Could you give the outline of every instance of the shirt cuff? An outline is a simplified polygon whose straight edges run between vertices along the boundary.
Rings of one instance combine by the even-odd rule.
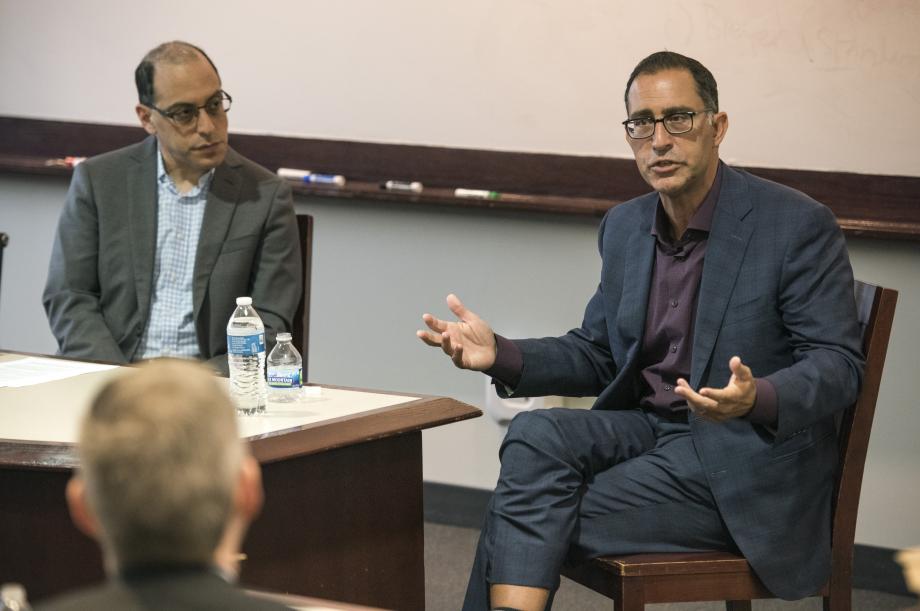
[[[775,388],[771,382],[765,378],[755,378],[756,394],[755,404],[745,417],[748,420],[754,423],[770,427],[776,427],[777,421],[777,398]]]
[[[493,383],[498,383],[507,388],[509,396],[517,386],[520,381],[523,367],[523,357],[520,348],[512,341],[495,333],[496,349],[496,359],[493,366],[483,372],[493,378]]]

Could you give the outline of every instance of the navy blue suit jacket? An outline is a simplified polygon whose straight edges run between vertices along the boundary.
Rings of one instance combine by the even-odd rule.
[[[779,597],[792,599],[814,594],[829,574],[831,497],[837,460],[834,414],[856,401],[863,366],[851,271],[844,239],[831,211],[802,193],[726,166],[708,241],[694,327],[690,384],[695,388],[725,386],[730,378],[729,359],[738,354],[757,377],[770,379],[777,393],[778,421],[775,431],[740,418],[719,424],[690,415],[691,433],[720,511],[734,540],[768,588]],[[598,243],[603,262],[600,285],[586,308],[582,326],[561,337],[515,341],[523,353],[523,372],[515,396],[598,396],[594,409],[635,409],[639,394],[637,365],[644,329],[656,242],[651,233],[659,194],[651,193],[612,208],[602,222]]]

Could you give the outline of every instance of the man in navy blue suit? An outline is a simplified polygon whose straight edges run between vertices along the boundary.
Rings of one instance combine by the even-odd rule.
[[[463,609],[544,609],[550,607],[562,565],[602,555],[661,551],[740,550],[771,592],[789,600],[813,594],[828,577],[830,558],[830,508],[836,460],[835,414],[856,400],[863,366],[850,265],[843,236],[830,210],[803,194],[732,168],[719,161],[718,149],[728,129],[728,116],[719,110],[716,82],[709,70],[691,58],[663,51],[641,60],[627,82],[625,132],[641,175],[655,191],[610,209],[599,229],[602,278],[579,327],[560,337],[511,341],[500,336],[452,294],[446,300],[457,322],[422,316],[429,329],[417,333],[426,344],[440,347],[459,368],[485,371],[505,396],[598,396],[592,410],[550,409],[524,413],[513,419],[500,451],[501,471],[482,533]]]

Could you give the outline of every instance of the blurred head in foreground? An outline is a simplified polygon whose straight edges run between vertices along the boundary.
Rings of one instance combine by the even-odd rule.
[[[167,565],[211,565],[235,575],[239,550],[248,525],[261,508],[263,498],[259,467],[239,438],[235,411],[216,377],[202,366],[186,361],[161,360],[152,362],[120,376],[102,389],[82,422],[79,438],[80,468],[68,484],[67,498],[73,520],[81,530],[98,540],[103,549],[107,571],[113,574],[131,569]]]

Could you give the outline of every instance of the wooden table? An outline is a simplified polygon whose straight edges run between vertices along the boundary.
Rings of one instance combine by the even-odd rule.
[[[240,418],[241,431],[262,466],[266,500],[262,514],[252,525],[243,549],[248,558],[242,566],[241,582],[247,586],[386,608],[405,610],[424,608],[424,579],[421,430],[479,416],[479,409],[449,398],[330,387],[323,387],[322,396],[307,399],[294,407],[269,406],[268,415]],[[0,550],[0,581],[23,582],[33,600],[103,579],[101,556],[95,543],[78,532],[71,524],[64,501],[64,486],[77,462],[74,449],[78,420],[99,386],[124,371],[124,367],[22,388],[0,388]],[[0,353],[0,362],[22,356]]]
[[[385,611],[378,608],[373,608],[361,605],[357,605],[295,595],[253,590],[247,590],[246,593],[253,597],[272,601],[287,606],[296,611]]]

